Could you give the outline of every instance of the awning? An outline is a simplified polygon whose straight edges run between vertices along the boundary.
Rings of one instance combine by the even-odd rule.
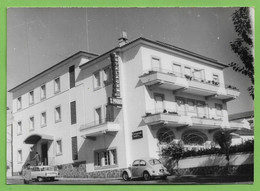
[[[51,141],[53,140],[53,136],[41,134],[31,134],[33,135],[29,135],[24,141],[25,144],[33,144],[37,143],[40,139],[47,140],[51,140]]]

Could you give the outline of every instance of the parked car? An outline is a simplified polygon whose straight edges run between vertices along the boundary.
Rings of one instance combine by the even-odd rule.
[[[35,180],[42,182],[41,181],[49,180],[54,181],[56,177],[57,178],[59,174],[57,170],[56,172],[54,169],[54,167],[50,166],[31,166],[31,169],[32,173],[31,171],[32,179]]]
[[[149,158],[145,159],[141,159],[135,160],[129,168],[123,171],[122,176],[123,180],[127,181],[135,178],[144,178],[146,181],[151,179],[152,178],[158,177],[164,179],[166,179],[170,174],[167,170],[159,160],[154,158]]]

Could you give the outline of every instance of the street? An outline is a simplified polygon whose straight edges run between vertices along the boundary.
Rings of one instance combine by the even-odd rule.
[[[124,181],[121,179],[109,179],[101,178],[103,179],[98,178],[94,179],[95,178],[89,179],[91,178],[60,178],[54,181],[49,181],[39,182],[33,181],[33,184],[37,184],[41,185],[46,184],[87,184],[93,184],[97,185],[98,184],[102,185],[107,184],[129,184],[133,185],[140,184],[251,184],[253,183],[252,179],[248,176],[184,176],[182,177],[170,176],[165,180],[155,179],[148,181],[144,181],[143,179],[139,179],[128,181]],[[23,184],[23,180],[19,177],[14,178],[12,177],[7,179],[7,184]]]

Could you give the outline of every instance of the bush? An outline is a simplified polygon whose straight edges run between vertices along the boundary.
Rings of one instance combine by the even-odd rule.
[[[163,149],[163,151],[162,155],[165,156],[172,156],[173,159],[177,159],[190,157],[195,156],[210,155],[215,154],[219,155],[221,154],[225,154],[225,152],[224,150],[220,148],[214,147],[207,149],[203,149],[196,151],[195,150],[185,151],[182,152],[181,148],[177,145],[172,145],[174,146],[170,146]],[[246,152],[246,153],[255,151],[254,150],[254,140],[249,140],[243,143],[243,144],[231,146],[229,152],[231,154],[242,152]]]

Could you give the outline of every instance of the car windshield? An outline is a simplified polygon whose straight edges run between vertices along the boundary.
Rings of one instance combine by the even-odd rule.
[[[155,159],[151,159],[150,161],[149,159],[149,164],[152,165],[162,164],[161,163],[159,160]]]
[[[54,167],[44,167],[40,170],[43,171],[53,171],[54,169]]]

